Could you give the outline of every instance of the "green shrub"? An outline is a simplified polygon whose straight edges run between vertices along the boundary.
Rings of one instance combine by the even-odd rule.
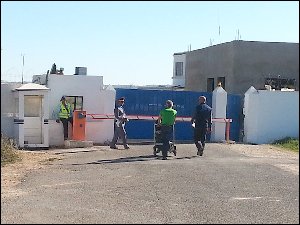
[[[5,135],[1,134],[1,166],[2,166],[8,163],[13,163],[20,159],[20,158],[17,153],[17,149],[15,148],[11,142],[11,140],[7,137]]]
[[[288,137],[284,138],[279,140],[277,140],[272,144],[286,149],[287,149],[297,152],[299,152],[299,139]]]

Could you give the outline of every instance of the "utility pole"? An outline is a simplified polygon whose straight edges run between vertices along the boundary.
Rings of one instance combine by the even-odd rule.
[[[24,64],[24,58],[25,54],[21,54],[22,58],[22,85],[23,83],[23,78]]]

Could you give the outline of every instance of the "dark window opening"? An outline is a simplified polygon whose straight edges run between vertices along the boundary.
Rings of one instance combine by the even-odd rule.
[[[176,62],[175,67],[175,76],[183,76],[183,62]]]
[[[214,86],[214,78],[208,78],[207,81],[207,92],[213,92],[213,91],[215,87]]]
[[[66,96],[66,100],[70,103],[74,111],[75,110],[83,110],[83,96]]]
[[[223,87],[221,88],[225,89],[225,77],[218,77],[217,80],[217,85]]]

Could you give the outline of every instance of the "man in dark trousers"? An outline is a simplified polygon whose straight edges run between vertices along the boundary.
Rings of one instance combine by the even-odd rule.
[[[67,140],[68,138],[68,124],[69,122],[72,126],[73,124],[73,110],[71,104],[66,100],[66,96],[62,96],[60,102],[55,111],[55,116],[57,124],[58,123],[62,122],[63,126],[64,140]]]
[[[125,99],[126,98],[122,97],[118,99],[117,104],[114,110],[115,119],[114,124],[114,136],[110,144],[110,148],[113,149],[118,149],[116,145],[118,138],[121,138],[123,142],[123,145],[125,149],[129,149],[129,147],[127,143],[127,137],[125,129],[125,123],[129,121],[126,117],[125,111],[123,107],[125,100]]]
[[[167,158],[168,151],[170,147],[170,141],[172,140],[173,132],[174,132],[173,127],[176,118],[177,112],[174,108],[173,110],[173,103],[171,100],[167,100],[166,103],[165,108],[160,111],[158,119],[158,124],[162,125],[161,126],[163,147],[162,150],[163,161],[164,160],[168,159]]]
[[[194,114],[193,114],[191,122],[192,122],[192,126],[194,127],[194,142],[198,150],[196,155],[202,156],[204,150],[206,138],[206,134],[211,131],[212,117],[211,112],[212,114],[212,108],[207,105],[206,102],[206,97],[204,96],[200,96],[199,99],[199,105],[196,106]]]

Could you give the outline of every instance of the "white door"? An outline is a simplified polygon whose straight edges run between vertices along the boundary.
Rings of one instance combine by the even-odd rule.
[[[42,144],[43,142],[42,128],[43,122],[43,107],[42,109],[43,103],[43,96],[41,95],[25,95],[24,98],[24,144]]]

